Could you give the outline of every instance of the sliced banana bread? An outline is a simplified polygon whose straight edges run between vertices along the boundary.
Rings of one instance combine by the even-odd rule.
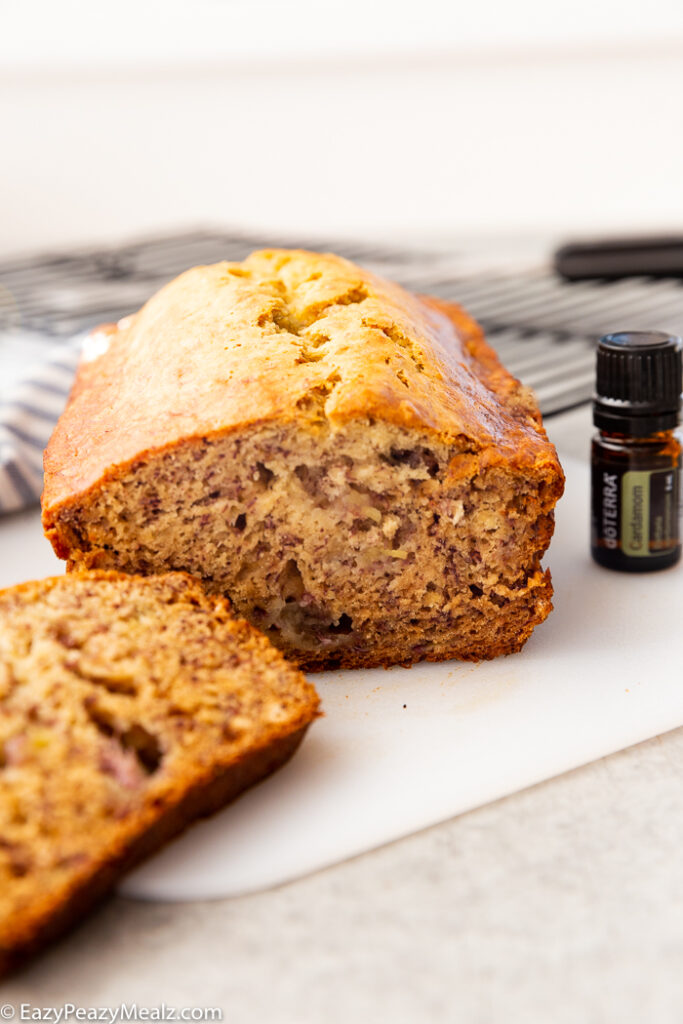
[[[309,668],[373,665],[455,657],[478,659],[516,651],[551,610],[552,582],[540,563],[553,531],[553,508],[563,489],[563,475],[531,393],[506,372],[474,323],[458,306],[415,296],[335,256],[278,250],[255,253],[244,262],[194,268],[161,290],[140,313],[100,332],[45,456],[44,526],[58,554],[75,567],[99,567],[146,573],[183,568],[202,578],[208,590],[228,595],[237,611],[259,627],[291,657]]]
[[[197,818],[213,812],[286,761],[319,711],[314,688],[251,625],[233,618],[225,599],[207,598],[195,581],[181,574],[144,578],[105,572],[83,572],[22,585],[0,593],[0,976],[67,927],[110,890],[121,874]]]

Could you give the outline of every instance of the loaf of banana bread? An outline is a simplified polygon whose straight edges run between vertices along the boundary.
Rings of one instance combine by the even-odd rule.
[[[181,569],[198,576],[210,592],[228,595],[237,612],[262,629],[287,655],[309,669],[382,665],[457,657],[476,660],[518,650],[551,609],[551,577],[540,565],[553,530],[553,508],[563,489],[563,474],[531,393],[506,372],[470,317],[457,306],[412,294],[333,255],[278,250],[257,252],[243,262],[193,268],[162,289],[139,313],[95,333],[65,412],[47,449],[43,523],[56,551],[72,568],[101,567],[142,574]]]
[[[224,598],[208,598],[194,581],[179,573],[145,578],[102,572],[85,572],[29,583],[0,593],[0,976],[66,928],[109,891],[121,874],[197,817],[214,811],[284,762],[294,751],[319,707],[315,689],[251,625],[234,619]]]

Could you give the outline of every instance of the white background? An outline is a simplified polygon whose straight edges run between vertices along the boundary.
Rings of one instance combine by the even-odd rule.
[[[107,240],[197,224],[219,224],[273,231],[422,236],[683,229],[683,5],[677,0],[551,4],[539,1],[460,3],[260,2],[122,3],[1,3],[0,60],[0,253],[93,240]]]

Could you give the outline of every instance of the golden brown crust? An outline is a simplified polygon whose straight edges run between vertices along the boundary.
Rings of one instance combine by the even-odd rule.
[[[0,648],[0,875],[0,977],[73,923],[94,903],[106,896],[121,875],[199,817],[210,814],[282,764],[293,753],[318,711],[318,698],[310,684],[248,623],[233,619],[226,599],[207,595],[196,581],[182,573],[142,578],[109,571],[92,571],[23,584],[0,592],[0,607],[5,633]],[[147,726],[160,736],[160,761],[149,776],[128,771],[129,748],[119,747],[117,723],[131,720]],[[129,634],[132,651],[140,650],[134,692],[111,689]],[[79,603],[94,595],[102,604],[102,623],[82,631],[93,620],[79,613]],[[107,711],[104,735],[87,727],[94,706]],[[175,655],[166,661],[154,653],[155,643]],[[31,798],[31,815],[15,817]],[[13,879],[13,855],[19,852],[18,873]],[[109,810],[101,817],[101,799]]]
[[[420,429],[449,444],[466,438],[468,450],[478,453],[481,466],[503,461],[525,473],[562,477],[556,454],[547,440],[533,399],[499,363],[477,324],[458,306],[412,295],[338,257],[300,251],[270,250],[254,253],[241,264],[225,263],[191,269],[161,290],[139,313],[106,330],[111,345],[103,355],[81,366],[71,398],[45,454],[44,526],[60,557],[68,556],[68,546],[57,534],[58,513],[150,452],[168,450],[189,439],[227,434],[260,422],[301,420],[310,401],[320,403],[331,426],[364,417],[376,417],[401,426]]]

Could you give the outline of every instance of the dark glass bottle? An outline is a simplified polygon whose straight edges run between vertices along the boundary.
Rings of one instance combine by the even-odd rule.
[[[624,332],[605,336],[598,344],[596,394],[594,402],[594,423],[599,428],[592,445],[591,545],[593,558],[601,565],[623,571],[640,572],[661,569],[676,563],[681,557],[680,522],[681,444],[674,431],[679,423],[682,380],[680,339],[658,332]]]

